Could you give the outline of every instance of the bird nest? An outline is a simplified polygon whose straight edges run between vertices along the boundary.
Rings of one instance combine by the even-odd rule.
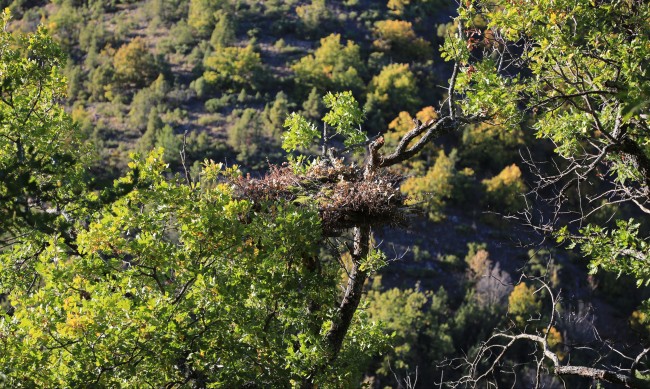
[[[363,169],[344,165],[338,161],[334,161],[338,163],[319,163],[303,173],[298,174],[289,165],[271,166],[269,171],[263,178],[252,178],[248,175],[233,180],[238,197],[246,199],[259,206],[270,201],[284,200],[307,206],[315,204],[318,208],[324,233],[331,236],[338,235],[341,231],[355,226],[368,225],[402,225],[407,220],[404,212],[406,198],[399,190],[401,176],[385,171],[364,175]]]

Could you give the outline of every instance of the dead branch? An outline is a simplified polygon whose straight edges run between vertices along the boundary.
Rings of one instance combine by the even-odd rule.
[[[551,328],[555,324],[558,313],[557,309],[559,300],[558,294],[554,294],[546,282],[540,279],[535,279],[542,284],[538,291],[545,288],[551,298],[551,314],[543,333],[519,333],[513,334],[506,331],[498,332],[494,334],[482,344],[473,359],[464,358],[461,363],[467,369],[468,373],[456,381],[447,383],[450,387],[477,387],[485,385],[496,385],[491,380],[492,376],[499,372],[507,352],[518,342],[527,342],[536,346],[533,354],[535,362],[535,388],[539,387],[542,372],[547,372],[559,377],[566,376],[574,376],[621,385],[627,388],[650,388],[650,381],[637,377],[638,369],[644,362],[650,352],[650,348],[645,348],[634,356],[630,356],[608,344],[609,348],[625,360],[631,361],[629,367],[598,367],[575,365],[569,363],[563,364],[562,359],[549,345],[548,338]],[[546,367],[545,361],[550,363],[550,368]],[[481,368],[486,362],[489,364],[486,368]]]

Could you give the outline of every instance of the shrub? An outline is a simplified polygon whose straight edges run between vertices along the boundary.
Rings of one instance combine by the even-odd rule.
[[[517,212],[524,208],[525,202],[523,195],[527,188],[521,177],[521,171],[517,165],[513,164],[503,169],[497,176],[482,181],[486,191],[485,202],[490,207],[502,210],[506,212]]]
[[[129,113],[129,124],[138,129],[143,130],[146,128],[149,114],[151,112],[152,108],[163,104],[167,93],[169,90],[169,85],[164,79],[163,75],[159,75],[159,77],[147,88],[142,89],[135,94],[132,101]]]
[[[161,41],[158,47],[162,52],[169,53],[177,53],[186,54],[190,52],[196,44],[196,39],[191,28],[187,24],[184,20],[181,20],[172,27],[169,32],[169,36]]]
[[[163,157],[165,162],[175,164],[181,159],[179,154],[182,142],[179,135],[176,135],[174,129],[169,125],[164,123],[161,117],[161,113],[156,106],[150,112],[148,118],[147,129],[138,142],[136,147],[137,151],[144,155],[148,154],[152,149],[162,147],[164,151]]]
[[[235,100],[234,96],[230,94],[225,94],[219,98],[208,99],[205,103],[205,109],[210,113],[216,113],[221,110],[233,104]]]
[[[217,21],[211,36],[210,41],[214,48],[218,47],[227,46],[235,42],[236,34],[236,24],[231,14],[221,10],[216,12],[214,16]]]
[[[427,213],[430,219],[434,221],[441,221],[444,217],[443,210],[447,200],[451,197],[453,188],[453,178],[456,173],[455,167],[456,159],[456,153],[454,150],[448,157],[442,149],[433,167],[431,167],[423,177],[410,177],[402,184],[402,192],[409,196],[409,204],[419,204]]]
[[[112,89],[111,84],[113,80],[114,70],[110,64],[106,63],[93,68],[88,75],[88,82],[86,87],[90,94],[91,101],[105,101],[112,96]]]
[[[332,14],[326,3],[326,0],[312,0],[309,4],[298,6],[296,9],[296,13],[307,32],[316,31],[322,28],[324,23],[332,17]]]
[[[515,323],[520,326],[524,326],[533,318],[537,317],[541,312],[542,304],[538,297],[534,294],[535,290],[533,287],[522,282],[515,286],[512,292],[508,298],[508,310]]]
[[[206,83],[216,88],[223,88],[231,91],[238,88],[245,87],[255,88],[263,67],[261,60],[260,54],[255,51],[253,45],[249,43],[246,47],[217,47],[214,53],[207,57],[204,62],[205,71],[203,77]]]
[[[430,43],[421,37],[417,37],[410,22],[395,20],[384,20],[376,23],[373,33],[377,39],[372,44],[379,50],[388,53],[397,60],[421,59],[424,60],[432,58],[432,49]]]
[[[520,129],[514,130],[499,126],[483,123],[467,126],[464,130],[462,138],[463,146],[460,153],[462,162],[475,169],[480,168],[483,170],[487,169],[496,172],[504,166],[513,163],[518,157],[517,149],[524,143],[523,134]]]
[[[263,113],[263,122],[265,130],[265,135],[276,140],[280,140],[284,122],[289,112],[290,105],[287,96],[283,91],[278,92],[272,105],[267,105]]]
[[[361,78],[364,67],[359,46],[349,40],[343,46],[340,34],[332,34],[320,40],[320,46],[315,52],[300,59],[292,68],[296,75],[296,81],[299,86],[310,88],[317,88],[319,92],[351,90],[355,92],[362,91],[364,83]]]
[[[138,36],[130,42],[120,47],[116,52],[113,61],[116,81],[123,86],[130,87],[141,87],[150,83],[158,76],[160,69],[159,65],[156,59],[149,51],[144,40]]]
[[[393,342],[394,348],[384,357],[376,371],[384,379],[393,378],[393,369],[400,371],[413,371],[419,365],[419,373],[426,379],[431,379],[432,367],[427,368],[424,362],[438,359],[452,350],[452,342],[446,318],[449,311],[447,293],[441,288],[438,292],[422,291],[417,288],[402,290],[394,288],[384,292],[373,290],[368,293],[368,312],[372,320],[382,322],[386,333],[394,333]]]
[[[380,113],[381,122],[373,124],[382,126],[391,118],[396,116],[399,111],[410,111],[419,106],[421,102],[418,96],[418,88],[415,76],[410,69],[408,64],[395,64],[386,65],[370,82],[366,105],[366,112],[376,111]]]
[[[190,0],[189,3],[188,17],[187,22],[189,26],[193,28],[199,37],[208,37],[215,23],[214,14],[217,8],[219,2],[208,0]]]
[[[318,92],[317,88],[313,87],[308,97],[304,102],[302,106],[302,115],[309,119],[317,119],[321,117],[324,107],[321,96]]]
[[[200,98],[204,98],[209,92],[210,87],[209,86],[204,77],[199,77],[198,79],[194,80],[190,83],[190,89],[191,89],[195,92],[197,97]]]
[[[238,154],[238,160],[244,162],[250,161],[255,155],[261,142],[262,137],[261,132],[261,121],[260,114],[257,110],[250,108],[246,108],[238,118],[234,119],[234,122],[228,130],[228,143]]]

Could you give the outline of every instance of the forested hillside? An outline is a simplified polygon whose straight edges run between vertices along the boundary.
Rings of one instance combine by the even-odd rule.
[[[425,0],[267,0],[26,1],[1,1],[4,10],[0,39],[0,267],[0,379],[6,387],[368,387],[372,388],[455,387],[650,387],[650,275],[647,215],[650,211],[649,93],[650,6],[641,0],[473,1]]]

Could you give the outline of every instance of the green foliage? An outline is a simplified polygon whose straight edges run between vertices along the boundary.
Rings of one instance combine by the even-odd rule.
[[[78,41],[81,27],[84,23],[84,18],[83,9],[75,6],[71,1],[69,1],[64,2],[58,7],[57,12],[51,15],[48,21],[47,26],[55,35],[64,47],[70,48]]]
[[[236,99],[238,103],[244,104],[245,103],[249,100],[249,96],[247,92],[246,93],[246,89],[242,88]]]
[[[195,92],[197,97],[200,98],[205,98],[208,94],[210,91],[210,86],[203,76],[202,76],[194,80],[190,83],[190,88]]]
[[[364,84],[361,78],[364,68],[359,46],[349,39],[344,46],[341,42],[341,34],[332,34],[320,40],[320,46],[314,53],[300,59],[292,68],[296,75],[296,81],[301,87],[316,88],[322,93],[326,91],[342,91],[348,89],[356,92],[362,90]]]
[[[225,108],[230,106],[235,100],[234,96],[230,94],[225,94],[219,98],[208,99],[205,103],[205,110],[211,113],[216,113],[221,110]]]
[[[102,63],[102,64],[93,69],[89,74],[89,81],[87,85],[88,90],[90,93],[90,101],[104,101],[110,99],[112,95],[112,85],[114,74],[114,70],[112,65],[108,63]]]
[[[12,34],[6,29],[11,15],[6,9],[2,15],[2,28],[0,32],[0,73],[2,77],[2,97],[0,104],[0,221],[1,240],[7,239],[5,234],[10,231],[17,233],[23,228],[51,231],[58,229],[66,221],[60,212],[79,195],[83,188],[81,180],[83,169],[80,162],[86,158],[87,149],[82,144],[75,125],[58,102],[64,100],[66,88],[62,71],[65,61],[63,53],[48,35],[43,27],[29,35]]]
[[[647,56],[650,27],[646,19],[650,9],[647,3],[638,8],[630,2],[622,2],[618,8],[611,5],[601,7],[593,7],[582,1],[568,0],[548,5],[538,1],[516,10],[507,7],[504,13],[497,7],[506,5],[497,2],[486,15],[492,28],[496,28],[503,32],[508,39],[518,39],[525,30],[535,42],[524,54],[526,65],[534,76],[507,88],[523,90],[530,96],[536,96],[528,104],[534,106],[542,102],[558,102],[558,109],[553,108],[554,104],[542,104],[539,119],[535,126],[539,135],[553,139],[558,147],[557,151],[565,156],[576,152],[580,141],[593,136],[593,132],[589,131],[593,118],[584,114],[582,108],[573,102],[585,102],[582,92],[603,91],[616,97],[599,107],[598,115],[601,128],[611,128],[621,107],[624,122],[633,121],[641,96],[648,93],[648,82],[639,66]],[[631,39],[627,36],[631,30],[618,30],[617,25],[623,21],[638,30]],[[590,26],[582,25],[577,29],[571,27],[572,20],[591,20]],[[585,86],[574,82],[583,78],[586,73],[595,75]],[[549,91],[545,88],[549,83],[555,85]],[[567,75],[566,69],[579,69]],[[602,34],[608,34],[608,40],[602,40]],[[548,66],[549,61],[555,64],[553,68]],[[566,95],[575,97],[561,98]]]
[[[471,351],[479,342],[483,341],[489,337],[495,327],[499,325],[503,315],[499,310],[495,310],[493,306],[481,306],[473,292],[468,292],[465,297],[463,302],[455,312],[450,324],[453,341],[455,350],[466,350]]]
[[[647,263],[647,254],[650,249],[646,240],[639,236],[639,231],[641,224],[630,218],[630,220],[616,220],[616,228],[608,228],[598,225],[591,224],[581,230],[582,237],[574,238],[573,241],[580,244],[580,248],[585,255],[590,256],[592,260],[589,265],[590,273],[594,274],[600,269],[620,274],[632,275],[637,281],[637,286],[650,285],[650,267]],[[559,241],[563,241],[568,234],[565,229],[559,233]]]
[[[514,321],[519,326],[524,327],[532,320],[540,316],[541,312],[542,304],[537,295],[534,294],[535,288],[522,282],[515,286],[508,299],[508,310]]]
[[[27,383],[37,386],[66,386],[94,382],[103,386],[153,384],[159,386],[181,380],[199,385],[239,386],[249,382],[273,386],[285,386],[292,380],[300,381],[303,373],[323,359],[321,329],[329,314],[325,309],[319,313],[309,312],[308,302],[323,305],[336,296],[335,286],[307,267],[304,259],[312,256],[321,237],[317,212],[297,209],[289,204],[268,204],[264,212],[253,212],[251,203],[234,199],[227,185],[197,188],[162,179],[165,163],[158,152],[131,164],[133,170],[118,183],[144,183],[142,189],[133,191],[95,214],[87,230],[81,228],[77,241],[79,253],[70,253],[60,239],[43,237],[45,250],[35,255],[36,267],[12,281],[5,272],[2,284],[12,286],[9,298],[14,309],[13,319],[0,321],[0,333],[9,335],[0,362],[8,384]],[[373,353],[364,343],[373,332],[369,329],[347,346],[347,353]],[[342,362],[335,366],[337,370],[325,369],[318,379],[335,381],[347,375]],[[11,254],[2,256],[3,263],[8,264],[27,253],[28,245],[18,245]],[[36,288],[19,287],[22,278],[31,279],[35,274],[42,280]],[[367,324],[355,322],[355,332]],[[249,358],[259,367],[251,369]]]
[[[144,88],[138,91],[134,96],[130,107],[129,116],[129,124],[134,127],[140,129],[146,128],[150,112],[155,107],[159,107],[157,111],[160,111],[160,107],[164,102],[166,96],[169,91],[169,85],[165,80],[163,75],[159,75],[157,79],[147,88]]]
[[[143,135],[139,140],[137,145],[137,149],[141,154],[145,155],[155,148],[160,148],[164,149],[163,158],[167,163],[175,163],[179,161],[181,155],[179,155],[181,143],[179,136],[175,135],[173,128],[169,125],[164,123],[161,117],[161,113],[156,106],[151,109],[148,117],[147,128]]]
[[[521,130],[517,128],[510,129],[502,126],[496,126],[485,123],[467,126],[463,132],[462,140],[463,146],[460,152],[460,157],[464,164],[470,166],[474,169],[489,169],[492,171],[497,172],[505,166],[513,163],[519,157],[518,150],[524,143],[523,134]]]
[[[402,185],[401,190],[409,197],[411,204],[416,204],[422,207],[427,212],[430,219],[434,221],[440,221],[444,219],[444,206],[453,193],[453,181],[456,174],[456,150],[452,151],[448,157],[442,149],[440,151],[434,165],[430,168],[424,176],[420,177],[409,177]]]
[[[192,51],[193,48],[197,46],[196,38],[191,27],[190,28],[185,20],[181,20],[170,28],[169,35],[166,39],[161,40],[157,47],[161,51],[164,53],[177,53],[186,54]]]
[[[248,108],[243,111],[239,117],[233,117],[234,122],[228,130],[228,143],[238,154],[238,159],[242,161],[249,162],[256,156],[256,153],[262,142],[262,125],[260,112],[252,108]]]
[[[523,195],[526,190],[526,186],[521,177],[521,171],[516,164],[505,167],[497,176],[482,181],[485,188],[485,201],[488,206],[503,210],[507,212],[516,212],[522,210],[526,204]]]
[[[383,354],[380,369],[382,385],[392,378],[386,358],[399,375],[418,366],[422,382],[438,382],[430,362],[451,349],[450,334],[457,349],[469,352],[500,320],[499,295],[487,281],[507,277],[487,251],[476,248],[467,261],[432,250],[431,242],[418,238],[417,263],[403,273],[434,276],[428,282],[470,288],[460,307],[451,311],[444,294],[415,289],[368,293],[372,304],[359,307],[338,358],[330,361],[323,340],[341,300],[336,261],[316,254],[321,239],[318,213],[305,195],[293,204],[244,200],[235,168],[226,173],[215,163],[197,163],[205,157],[231,161],[233,149],[246,170],[266,167],[262,156],[274,151],[283,122],[285,150],[310,149],[322,135],[323,147],[367,141],[359,126],[381,134],[389,121],[383,153],[389,153],[417,119],[424,122],[437,117],[434,108],[418,110],[438,94],[430,69],[432,52],[429,38],[438,15],[438,0],[389,0],[387,4],[358,1],[150,0],[146,2],[55,0],[43,8],[33,1],[16,0],[10,5],[26,16],[1,33],[3,61],[0,156],[0,299],[9,293],[0,322],[0,368],[6,387],[172,387],[302,387],[309,375],[319,387],[357,387],[368,361],[394,331],[395,349]],[[513,212],[521,209],[521,172],[510,167],[481,186],[470,166],[479,178],[490,177],[512,163],[522,142],[521,123],[532,124],[538,136],[553,140],[560,154],[575,161],[592,144],[612,151],[593,172],[645,191],[643,167],[624,154],[630,141],[647,154],[647,100],[648,8],[643,2],[591,3],[585,0],[518,2],[477,0],[461,4],[460,18],[437,29],[444,38],[443,55],[460,63],[455,100],[465,115],[485,115],[495,124],[466,127],[458,153],[445,154],[432,144],[416,159],[396,167],[408,177],[404,189],[416,194],[433,219],[443,218],[444,204],[478,204],[484,190],[489,207]],[[628,301],[624,274],[648,284],[646,229],[640,218],[610,226],[594,224],[570,236],[593,260],[591,268],[614,272],[608,279]],[[39,32],[30,41],[5,31],[32,31],[42,19],[62,42],[71,61],[65,71],[74,126],[61,107],[61,53]],[[111,187],[99,176],[88,193],[82,175],[120,165],[141,130],[147,129],[135,147],[143,156],[155,147],[165,147],[148,158],[136,157],[131,170]],[[189,129],[187,149],[191,183],[172,175],[178,171],[179,128]],[[527,302],[521,290],[511,293],[513,314],[520,323],[535,313],[537,300]],[[542,254],[533,256],[525,271],[557,282],[558,274]],[[86,155],[79,135],[100,145],[101,166],[78,163]],[[309,43],[303,36],[327,36],[336,17],[345,33],[324,38],[313,53],[300,59]],[[472,210],[460,210],[463,215],[448,233],[492,233],[465,221]],[[379,251],[359,261],[360,270],[373,272],[387,263]],[[238,48],[235,21],[261,40]],[[320,164],[300,155],[291,163],[295,173],[304,174]],[[523,54],[503,67],[497,53],[516,44]],[[165,55],[178,73],[164,82],[157,52]],[[648,304],[635,314],[635,328],[644,325]],[[436,257],[457,274],[440,276]],[[324,171],[348,162],[319,160]],[[553,327],[548,342],[561,342],[563,336]],[[310,96],[295,108],[280,87],[293,99]],[[364,111],[351,96],[366,96]],[[622,143],[607,142],[619,128]],[[448,149],[454,136],[441,140]],[[461,276],[467,266],[471,283]],[[461,296],[449,289],[453,301]]]
[[[360,126],[364,118],[364,113],[360,108],[357,102],[350,91],[332,94],[331,91],[325,95],[323,99],[325,105],[329,110],[322,120],[326,124],[335,128],[335,134],[329,135],[325,142],[335,135],[339,135],[343,137],[343,141],[346,146],[355,146],[355,149],[359,149],[361,144],[367,139],[365,133],[361,130]],[[316,126],[301,115],[294,112],[289,115],[284,124],[284,126],[287,130],[283,138],[283,148],[287,151],[293,151],[300,148],[305,149],[312,145],[314,139],[322,137]]]
[[[321,134],[315,124],[311,123],[301,115],[293,112],[286,119],[283,126],[287,129],[283,137],[283,149],[290,152],[299,149],[306,149],[311,146],[315,138],[320,138]]]
[[[390,11],[392,13],[398,16],[416,16],[434,12],[449,5],[450,2],[446,0],[388,0],[387,7]]]
[[[184,0],[149,0],[149,1],[145,9],[148,11],[154,25],[159,23],[166,24],[170,22],[176,21],[183,16],[188,14],[188,1]]]
[[[214,52],[205,59],[204,64],[205,70],[203,77],[206,83],[212,87],[225,89],[232,92],[238,88],[245,87],[254,89],[263,67],[259,53],[256,52],[252,44],[250,43],[245,47],[216,47]]]
[[[6,311],[0,312],[0,336],[4,341],[0,361],[3,383],[10,387],[76,387],[88,385],[111,387],[171,386],[179,384],[196,387],[241,387],[252,383],[267,387],[285,387],[299,384],[311,373],[316,384],[339,387],[356,381],[361,367],[385,343],[386,335],[362,312],[354,318],[338,358],[331,362],[324,337],[336,310],[327,306],[338,298],[337,275],[339,268],[337,261],[318,261],[317,250],[322,239],[319,215],[315,207],[275,201],[259,205],[235,196],[234,187],[220,180],[237,180],[238,172],[207,161],[197,183],[169,177],[163,149],[155,150],[145,158],[135,155],[127,173],[108,188],[86,193],[77,188],[83,168],[77,162],[84,152],[74,132],[75,126],[59,105],[65,87],[60,72],[63,56],[42,29],[28,37],[16,37],[1,29],[3,87],[10,99],[2,103],[3,132],[0,165],[3,178],[0,193],[6,200],[0,208],[4,214],[15,203],[14,217],[2,218],[2,229],[10,241],[0,248],[0,283],[7,297]],[[146,134],[154,144],[177,148],[178,138],[153,106],[149,112]],[[248,135],[244,130],[255,129],[256,111],[247,109],[234,127],[233,144],[241,145]],[[51,224],[41,224],[17,212],[44,201],[53,209]],[[374,252],[363,264],[370,270],[383,264],[383,256]],[[51,214],[38,210],[38,218]]]
[[[375,249],[371,249],[366,258],[364,258],[359,267],[361,270],[370,273],[374,273],[384,267],[388,264],[385,254],[381,250]]]
[[[82,70],[80,66],[75,65],[71,62],[67,62],[64,71],[65,77],[67,81],[67,91],[66,95],[69,101],[83,101],[87,96],[83,92],[83,83],[82,85],[83,74]]]
[[[272,139],[280,139],[284,123],[289,112],[290,105],[286,93],[282,92],[278,92],[272,105],[270,106],[266,105],[263,115],[264,126],[266,131],[266,135]]]
[[[592,160],[602,151],[605,163],[592,166],[602,170],[596,176],[610,182],[625,192],[640,186],[647,188],[648,174],[646,164],[648,136],[645,116],[650,85],[645,64],[650,51],[650,5],[646,2],[620,2],[595,6],[593,2],[580,0],[542,1],[519,3],[515,6],[511,2],[498,0],[467,4],[459,9],[459,21],[469,32],[474,27],[486,37],[450,35],[443,48],[444,55],[464,65],[458,80],[464,113],[489,115],[509,126],[518,126],[525,113],[538,136],[551,140],[556,147],[556,152],[567,160],[571,169],[585,170],[578,161]],[[618,220],[614,228],[593,223],[572,236],[567,225],[558,233],[558,240],[563,241],[571,237],[572,245],[580,245],[584,253],[591,256],[590,271],[601,269],[635,277],[639,285],[648,282],[647,250],[639,223]],[[499,45],[517,42],[523,47],[519,63],[502,63],[498,53]],[[500,43],[493,39],[497,33],[506,39]],[[504,71],[511,64],[517,68]],[[593,188],[602,193],[603,188]],[[498,196],[510,196],[507,192]]]
[[[115,53],[113,63],[115,74],[115,78],[118,83],[126,87],[142,87],[152,82],[158,75],[161,69],[155,57],[149,51],[144,40],[138,37],[128,43],[120,47]]]
[[[375,110],[381,112],[381,119],[385,122],[394,117],[401,111],[410,111],[419,108],[420,102],[418,95],[418,88],[415,77],[408,64],[400,64],[394,63],[384,67],[379,74],[373,77],[369,85],[369,90],[365,109],[369,112]]]
[[[286,14],[286,13],[290,12],[291,6],[295,5],[299,0],[268,0],[264,2],[265,8],[265,15],[275,16],[282,13]]]
[[[396,60],[407,61],[412,58],[419,59],[430,59],[432,55],[431,45],[424,39],[416,35],[412,27],[412,23],[398,20],[383,20],[375,24],[374,34],[377,38],[372,44],[379,50],[388,53]]]
[[[159,131],[164,125],[161,119],[158,111],[155,107],[149,112],[147,124],[147,129],[137,143],[137,149],[141,154],[145,155],[149,152],[155,147],[156,141],[156,136]]]
[[[182,142],[179,136],[180,135],[176,135],[174,129],[169,125],[165,125],[156,136],[156,147],[164,149],[163,158],[167,163],[173,163],[179,161],[180,157],[179,155],[181,147]]]
[[[189,7],[187,23],[191,27],[196,31],[199,36],[206,37],[210,34],[214,26],[214,14],[218,9],[218,5],[225,1],[201,0],[189,0]]]
[[[327,4],[327,0],[312,0],[307,4],[296,7],[296,13],[298,17],[307,31],[315,31],[323,26],[323,24],[332,17],[332,13]]]
[[[374,76],[370,84],[370,94],[378,98],[379,102],[384,105],[392,104],[396,104],[401,107],[406,108],[411,107],[419,102],[417,98],[417,87],[414,75],[410,70],[408,64],[392,64],[383,68],[379,75]]]
[[[462,107],[464,111],[470,114],[476,114],[490,116],[494,117],[503,122],[514,125],[521,120],[521,112],[518,110],[516,98],[518,93],[522,93],[523,89],[520,85],[516,83],[517,79],[505,78],[499,76],[497,72],[498,65],[490,60],[486,60],[463,69],[457,77],[457,84],[460,90],[472,90],[476,93],[468,94],[468,98],[462,101]]]
[[[211,36],[210,41],[214,48],[231,45],[235,40],[236,26],[235,22],[230,14],[221,10],[216,12],[214,16],[217,22]]]
[[[347,146],[355,145],[363,142],[367,139],[360,126],[364,118],[364,113],[359,107],[358,103],[355,99],[350,91],[333,94],[330,92],[325,95],[323,99],[326,107],[330,111],[322,118],[325,123],[336,128],[336,133],[344,137],[344,144]]]
[[[308,97],[304,102],[302,106],[303,110],[302,113],[306,118],[311,119],[318,119],[321,117],[324,106],[321,98],[316,87],[313,87]]]
[[[446,319],[449,310],[446,291],[441,288],[435,293],[428,291],[422,291],[418,288],[402,290],[394,288],[383,292],[372,290],[368,292],[368,312],[372,320],[380,321],[386,333],[392,335],[391,342],[394,348],[382,358],[380,367],[375,371],[383,378],[393,379],[391,369],[401,372],[406,371],[414,372],[417,366],[421,375],[428,377],[430,367],[426,366],[425,361],[440,359],[452,350],[452,341]]]
[[[98,48],[103,48],[108,43],[112,41],[112,37],[103,22],[96,23],[88,21],[86,25],[82,27],[79,33],[78,43],[79,47],[82,51],[89,52]]]

